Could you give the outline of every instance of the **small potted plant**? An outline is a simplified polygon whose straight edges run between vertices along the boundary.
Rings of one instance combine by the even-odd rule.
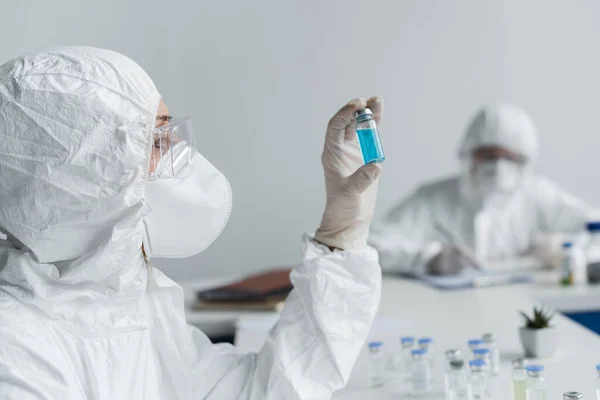
[[[556,329],[549,324],[554,315],[552,312],[542,307],[534,307],[532,317],[521,311],[521,314],[525,321],[525,326],[520,328],[520,337],[525,353],[525,357],[544,358],[548,358],[553,356],[557,347],[558,337]]]

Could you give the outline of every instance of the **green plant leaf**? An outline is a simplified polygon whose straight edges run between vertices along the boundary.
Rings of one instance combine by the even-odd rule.
[[[529,329],[542,329],[550,327],[550,320],[554,317],[554,313],[542,306],[540,307],[535,307],[534,305],[532,317],[528,315],[522,311],[519,312],[525,320],[525,327]]]
[[[525,327],[528,328],[532,328],[532,327],[534,324],[532,320],[525,312],[521,311],[520,313],[524,319],[525,321]]]

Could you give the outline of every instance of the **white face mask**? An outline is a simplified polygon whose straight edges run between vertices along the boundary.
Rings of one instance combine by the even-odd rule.
[[[232,204],[232,193],[229,183],[223,174],[219,171],[201,155],[194,150],[195,154],[192,158],[192,162],[185,167],[190,169],[182,174],[186,178],[166,179],[157,179],[148,183],[147,190],[147,200],[151,208],[150,214],[143,219],[145,231],[143,243],[146,253],[149,257],[164,258],[179,258],[188,257],[202,252],[217,238],[224,228],[230,215]]]
[[[488,161],[477,164],[472,174],[473,180],[473,185],[476,191],[482,199],[502,198],[507,199],[513,192],[517,190],[521,183],[523,174],[522,166],[515,162],[502,159],[495,161]]]

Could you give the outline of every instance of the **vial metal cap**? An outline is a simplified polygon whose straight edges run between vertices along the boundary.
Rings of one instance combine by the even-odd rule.
[[[447,359],[455,359],[460,356],[460,350],[456,349],[450,349],[445,351],[445,355]]]
[[[494,342],[496,339],[494,334],[492,333],[485,333],[482,337],[483,341],[487,343]]]
[[[372,115],[372,111],[368,108],[366,108],[364,109],[355,111],[354,114],[355,118],[364,115]]]
[[[452,360],[450,363],[451,368],[455,370],[457,370],[462,369],[464,365],[464,361],[462,360]]]
[[[357,122],[359,122],[366,121],[372,119],[372,112],[369,108],[365,108],[365,109],[354,111],[354,116]]]
[[[578,392],[567,392],[563,394],[563,399],[566,400],[582,399],[583,398],[583,394]]]

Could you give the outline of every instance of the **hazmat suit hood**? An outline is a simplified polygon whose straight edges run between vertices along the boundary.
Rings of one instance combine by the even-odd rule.
[[[500,147],[524,157],[525,163],[521,168],[519,187],[529,182],[533,175],[533,169],[539,157],[539,147],[537,130],[530,116],[523,110],[513,105],[502,103],[497,103],[482,108],[476,113],[469,124],[464,138],[459,148],[459,155],[462,165],[460,180],[460,190],[463,197],[473,208],[478,209],[485,208],[489,206],[503,208],[507,206],[513,200],[520,189],[519,188],[511,193],[506,193],[488,196],[482,193],[473,176],[473,152],[482,147]]]
[[[111,51],[84,47],[63,47],[15,59],[0,67],[0,184],[0,228],[10,239],[1,245],[9,250],[0,262],[0,280],[15,284],[15,291],[34,293],[38,296],[49,297],[66,289],[88,289],[84,293],[105,296],[108,292],[124,290],[124,286],[144,286],[134,278],[144,261],[141,254],[142,234],[141,219],[148,211],[145,199],[151,141],[160,95],[149,76],[132,60]]]
[[[539,147],[537,130],[530,116],[523,110],[513,105],[502,103],[497,103],[482,108],[476,113],[469,124],[464,138],[459,149],[459,155],[461,159],[471,158],[472,152],[479,148],[490,146],[502,147],[525,157],[529,163],[534,162],[538,157]]]

